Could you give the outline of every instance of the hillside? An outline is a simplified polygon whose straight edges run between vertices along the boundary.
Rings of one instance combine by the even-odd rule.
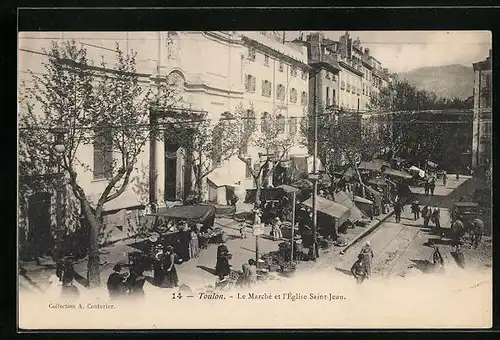
[[[434,92],[437,96],[451,99],[458,97],[462,99],[465,99],[473,95],[473,68],[457,64],[450,65],[433,67],[426,67],[420,68],[407,72],[398,73],[398,77],[402,80],[406,79],[411,84],[415,86],[419,89]]]

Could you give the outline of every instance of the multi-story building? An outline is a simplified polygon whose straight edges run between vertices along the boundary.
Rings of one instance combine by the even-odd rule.
[[[488,56],[485,60],[473,64],[474,74],[474,91],[473,95],[474,105],[473,133],[472,146],[472,168],[491,162],[492,125],[492,69],[491,48]]]
[[[232,112],[238,107],[243,107],[251,119],[261,128],[261,119],[268,113],[278,114],[283,125],[283,133],[296,136],[308,102],[308,79],[307,48],[285,43],[281,39],[279,35],[269,32],[202,31],[171,32],[118,32],[24,33],[20,34],[19,47],[19,79],[29,82],[28,69],[38,74],[44,71],[42,64],[47,57],[43,49],[48,49],[52,41],[74,40],[86,47],[89,60],[93,60],[95,65],[100,65],[101,55],[108,64],[114,63],[116,41],[125,50],[133,49],[137,54],[137,71],[142,85],[146,88],[161,82],[168,82],[177,88],[181,98],[174,109],[194,114],[206,112],[215,123],[224,112]],[[150,183],[149,199],[139,198],[131,184],[119,198],[105,204],[104,210],[113,215],[153,201],[161,206],[168,201],[180,200],[193,185],[191,169],[185,155],[176,143],[167,138],[160,138],[147,144],[137,163],[138,170],[132,176]],[[243,162],[236,157],[221,165],[208,176],[209,200],[221,203],[226,203],[225,189],[239,185],[245,188],[253,187],[253,182]],[[107,181],[100,162],[102,150],[89,145],[81,146],[77,156],[89,167],[78,168],[79,183],[89,196],[95,201],[103,191]],[[307,164],[307,151],[299,145],[298,141],[287,156],[298,164]],[[246,153],[252,164],[258,164],[261,151],[249,146]]]
[[[338,43],[324,38],[323,33],[315,33],[308,36],[306,40],[295,40],[294,43],[300,46],[306,46],[308,51],[308,61],[311,68],[309,78],[309,111],[313,113],[314,105],[320,110],[330,110],[338,107],[339,85],[339,77],[340,67],[337,61],[336,54],[336,48]]]

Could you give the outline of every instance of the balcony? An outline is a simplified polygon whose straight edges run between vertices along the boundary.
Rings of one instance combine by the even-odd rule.
[[[316,52],[316,54],[312,55],[311,56],[310,64],[326,64],[326,66],[330,68],[332,71],[336,72],[340,71],[340,68],[336,58],[336,55],[332,54],[327,54],[321,53],[319,56]]]

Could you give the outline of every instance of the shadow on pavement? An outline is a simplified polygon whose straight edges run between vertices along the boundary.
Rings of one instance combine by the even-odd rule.
[[[216,272],[214,268],[210,268],[205,266],[202,266],[198,265],[197,268],[199,268],[215,276],[216,276]]]
[[[414,265],[413,267],[418,269],[419,270],[424,273],[429,273],[433,272],[435,268],[433,263],[427,260],[419,260],[411,259]]]
[[[446,239],[434,238],[429,238],[426,243],[423,244],[429,247],[433,247],[433,245],[449,245],[451,244],[451,240]]]
[[[460,252],[452,252],[450,253],[453,258],[457,264],[460,268],[465,269],[465,259],[464,255]]]
[[[78,273],[79,272],[74,271],[75,278],[74,276],[75,281],[86,288],[90,287],[89,286],[89,281],[83,276]]]
[[[352,275],[351,271],[340,268],[335,267],[335,270],[349,276],[353,276]]]

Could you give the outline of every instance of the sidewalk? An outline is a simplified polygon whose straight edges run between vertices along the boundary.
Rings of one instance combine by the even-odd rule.
[[[179,284],[186,284],[191,286],[206,285],[213,285],[217,278],[214,273],[215,269],[217,244],[209,244],[208,248],[203,250],[198,258],[194,258],[176,267],[179,278]],[[241,266],[251,258],[255,259],[256,240],[250,228],[247,228],[247,238],[243,239],[240,236],[238,222],[229,218],[221,217],[216,219],[215,226],[222,228],[228,237],[227,246],[233,256],[230,262],[234,270],[241,270]],[[100,270],[101,284],[105,284],[107,278],[112,272],[113,266],[117,263],[128,263],[128,252],[138,251],[134,246],[138,243],[139,239],[128,239],[100,249],[100,257],[101,265]],[[42,288],[47,286],[50,275],[55,274],[55,269],[52,265],[42,266],[37,266],[32,263],[28,263],[21,266],[27,271],[22,278],[22,285],[36,290],[34,284]],[[274,241],[269,237],[270,227],[265,227],[265,235],[259,237],[259,254],[278,250],[279,241]],[[84,282],[87,275],[87,258],[74,263],[74,268],[81,277],[80,282]],[[148,271],[146,275],[153,276]]]

